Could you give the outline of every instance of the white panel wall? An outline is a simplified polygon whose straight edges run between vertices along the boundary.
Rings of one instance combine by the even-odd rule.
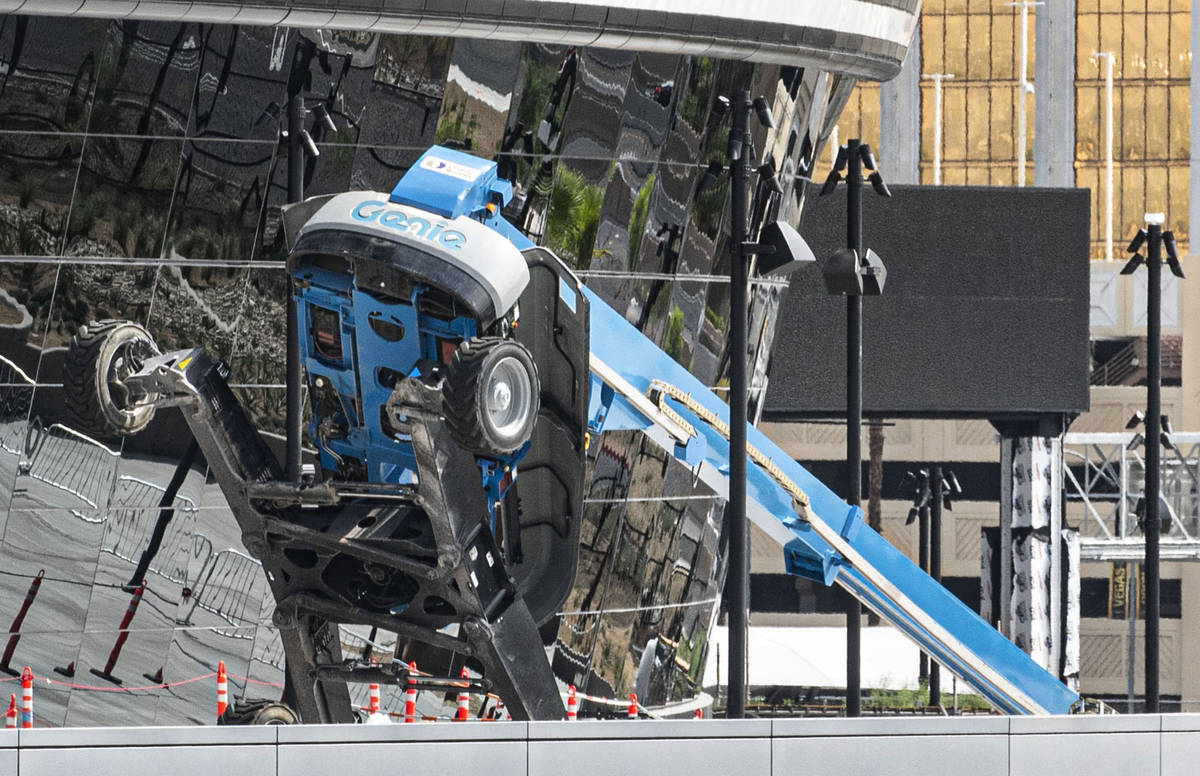
[[[215,773],[243,775],[389,773],[484,773],[502,776],[548,776],[631,773],[653,776],[696,776],[722,773],[770,776],[883,773],[893,776],[1045,776],[1049,774],[1138,774],[1142,776],[1193,776],[1200,761],[1200,714],[1019,718],[1000,717],[578,722],[430,724],[379,726],[216,728],[39,729],[31,731],[0,731],[0,776],[210,776]]]

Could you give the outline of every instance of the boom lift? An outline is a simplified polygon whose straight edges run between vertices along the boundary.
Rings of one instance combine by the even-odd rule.
[[[563,707],[538,626],[552,626],[574,580],[581,518],[585,452],[590,436],[616,429],[639,429],[686,464],[717,493],[727,493],[728,407],[591,291],[554,255],[534,245],[499,214],[513,192],[492,163],[436,145],[425,153],[390,193],[352,192],[315,198],[285,208],[284,217],[311,417],[307,434],[318,452],[320,475],[291,483],[237,401],[223,365],[199,348],[159,355],[148,333],[134,323],[107,324],[81,334],[68,361],[67,398],[88,429],[136,434],[159,406],[179,405],[239,524],[246,549],[262,563],[277,604],[275,619],[283,638],[293,699],[304,722],[352,720],[347,681],[406,681],[406,670],[359,664],[341,655],[337,625],[360,624],[478,660],[485,679],[518,719],[561,719]],[[859,508],[851,508],[751,426],[747,514],[783,546],[788,572],[847,588],[1007,713],[1067,713],[1078,697],[863,524]]]

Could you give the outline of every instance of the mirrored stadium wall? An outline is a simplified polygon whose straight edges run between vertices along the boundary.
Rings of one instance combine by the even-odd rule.
[[[426,147],[436,142],[496,160],[517,191],[508,216],[560,256],[625,317],[710,386],[727,384],[728,179],[697,193],[707,163],[723,159],[728,129],[710,111],[716,97],[744,85],[771,101],[778,129],[755,128],[755,143],[784,183],[781,197],[759,186],[749,209],[756,225],[774,217],[798,222],[806,175],[855,79],[818,70],[660,53],[318,29],[0,16],[0,544],[0,625],[9,626],[33,586],[36,591],[4,669],[30,665],[38,676],[38,726],[212,722],[212,679],[185,683],[227,662],[234,698],[278,697],[283,656],[262,571],[242,547],[234,519],[201,462],[191,470],[175,498],[173,518],[160,522],[159,503],[189,436],[177,414],[164,412],[139,437],[95,440],[75,428],[62,400],[62,364],[71,337],[88,321],[123,317],[144,325],[164,350],[200,344],[228,362],[234,389],[263,433],[279,435],[283,424],[286,277],[280,211],[287,194],[286,145],[279,142],[290,69],[305,68],[303,98],[314,113],[307,126],[320,156],[305,154],[303,177],[307,196],[353,189],[389,190]],[[690,471],[640,435],[619,431],[591,440],[577,583],[547,637],[558,677],[600,697],[635,692],[648,707],[696,697],[724,576],[723,500],[695,488]],[[757,406],[782,283],[756,280],[751,287],[752,395]],[[109,662],[136,589],[138,562],[149,560],[145,590],[111,672],[128,690],[120,694],[87,689],[116,685],[93,674]],[[342,631],[345,652],[390,659],[395,636]],[[443,697],[422,693],[422,711],[439,714]],[[384,707],[397,708],[400,692],[385,687]],[[158,524],[159,549],[144,556]]]

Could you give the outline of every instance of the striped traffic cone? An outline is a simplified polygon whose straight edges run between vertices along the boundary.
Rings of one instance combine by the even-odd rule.
[[[23,670],[21,677],[21,691],[22,695],[21,718],[21,728],[26,729],[30,729],[34,727],[33,703],[33,673],[27,665]]]
[[[380,685],[372,682],[369,686],[368,715],[365,723],[371,725],[391,724],[391,720],[389,716],[381,712],[380,693]]]
[[[218,662],[217,675],[217,716],[218,722],[224,716],[228,707],[228,689],[225,663],[223,660]]]
[[[13,729],[17,728],[17,720],[18,714],[15,694],[10,694],[10,703],[5,716],[5,729]]]
[[[404,718],[405,723],[415,723],[415,707],[417,695],[416,686],[416,665],[415,661],[410,661],[407,687],[405,695]]]
[[[469,708],[469,695],[468,688],[465,686],[459,689],[457,697],[457,708],[455,721],[464,722],[468,720]],[[465,682],[469,682],[469,676],[466,668],[462,667],[460,674],[461,679]]]
[[[629,703],[627,713],[628,719],[638,719],[638,702],[636,693],[629,693]]]
[[[577,721],[578,704],[576,687],[573,684],[569,686],[567,701],[567,721]]]
[[[122,649],[129,636],[129,627],[144,595],[146,584],[144,579],[141,584],[135,589],[119,627],[119,634],[103,669],[91,669],[91,673],[120,686],[123,681],[112,674]]]

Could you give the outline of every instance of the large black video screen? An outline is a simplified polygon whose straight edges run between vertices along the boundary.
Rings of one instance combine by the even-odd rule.
[[[868,186],[863,195],[864,245],[883,257],[888,273],[883,295],[863,299],[863,402],[865,415],[880,417],[978,418],[1015,420],[1060,413],[1078,413],[1088,409],[1089,339],[1089,194],[1086,189],[894,186],[891,199],[876,196]],[[781,310],[764,411],[767,420],[845,416],[846,300],[826,293],[819,264],[846,241],[846,188],[843,183],[830,196],[808,198],[800,230],[819,259],[795,272]]]

